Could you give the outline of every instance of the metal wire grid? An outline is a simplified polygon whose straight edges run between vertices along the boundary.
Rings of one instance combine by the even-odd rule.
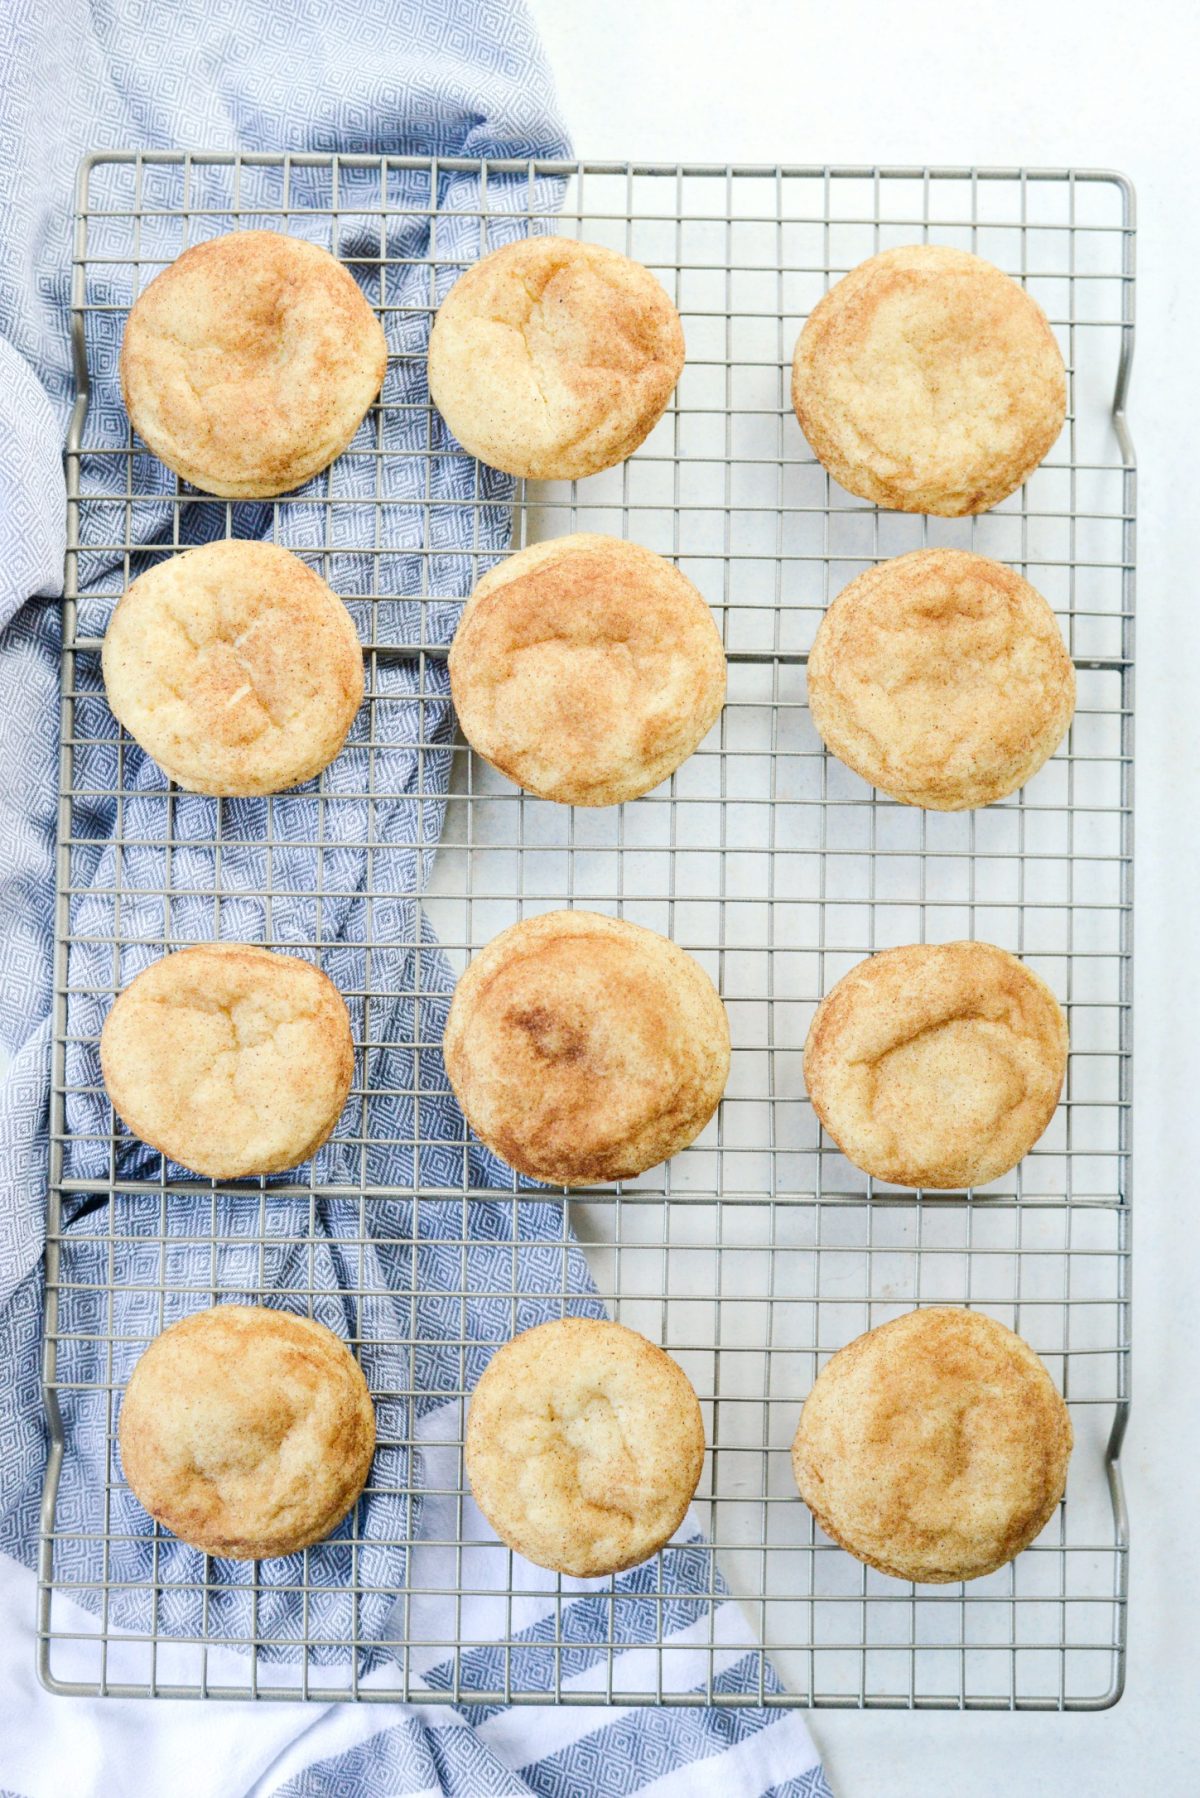
[[[93,156],[81,171],[73,291],[79,397],[68,448],[69,540],[64,625],[58,923],[44,1374],[51,1438],[40,1559],[40,1677],[56,1691],[142,1695],[1100,1709],[1119,1697],[1124,1671],[1127,1532],[1118,1458],[1129,1397],[1128,1252],[1134,471],[1122,410],[1133,339],[1133,198],[1121,177],[1084,171],[659,167],[132,153]],[[259,533],[265,514],[170,486],[129,432],[88,416],[88,374],[113,354],[132,295],[190,240],[242,225],[304,230],[346,257],[386,320],[393,369],[416,360],[439,292],[496,230],[555,228],[542,215],[561,197],[560,228],[627,251],[655,268],[683,314],[689,362],[669,412],[631,462],[580,484],[517,488],[516,542],[582,529],[615,531],[674,557],[715,608],[730,656],[730,698],[720,725],[664,790],[617,810],[577,813],[523,795],[449,737],[438,604],[490,566],[486,532],[510,501],[477,467],[459,494],[437,494],[430,476],[447,447],[428,399],[393,401],[391,380],[342,464],[373,469],[371,498],[341,497],[337,470],[269,507],[276,536],[294,504],[325,521],[310,555],[355,612],[366,651],[367,702],[341,763],[349,778],[267,801],[260,891],[227,885],[230,854],[255,842],[236,803],[215,802],[209,878],[177,892],[173,876],[186,848],[175,791],[162,795],[161,949],[177,945],[177,909],[201,896],[217,933],[274,942],[274,906],[308,904],[309,930],[286,944],[329,964],[339,815],[367,836],[369,923],[349,1000],[358,1042],[356,1085],[326,1162],[269,1185],[124,1175],[118,1122],[84,1145],[70,1123],[77,967],[100,942],[111,951],[110,999],[147,947],[128,933],[132,750],[105,710],[95,664],[109,605],[144,565],[143,505],[166,507],[155,557],[197,537]],[[151,1579],[122,1581],[113,1504],[123,1488],[113,1440],[122,1370],[170,1315],[229,1298],[314,1306],[313,1243],[320,1217],[338,1214],[357,1263],[355,1350],[396,1327],[362,1269],[385,1218],[395,1253],[422,1236],[449,1250],[461,1272],[441,1296],[463,1308],[478,1289],[468,1212],[484,1196],[506,1215],[511,1283],[497,1282],[498,1341],[519,1326],[524,1255],[551,1257],[562,1309],[575,1309],[574,1237],[607,1309],[676,1354],[702,1397],[709,1451],[695,1508],[706,1542],[662,1551],[636,1589],[604,1582],[604,1651],[581,1659],[569,1625],[577,1583],[542,1576],[489,1537],[468,1500],[460,1444],[473,1345],[452,1329],[456,1368],[430,1413],[416,1378],[375,1393],[383,1445],[421,1454],[404,1477],[426,1508],[391,1544],[407,1570],[372,1673],[359,1673],[360,1608],[372,1598],[359,1505],[341,1559],[327,1543],[303,1554],[304,1635],[280,1661],[260,1615],[277,1582],[247,1570],[245,1628],[214,1626],[215,1563],[195,1573],[203,1627],[170,1629],[155,1528]],[[692,1150],[622,1188],[566,1196],[531,1236],[521,1223],[542,1196],[474,1186],[467,1142],[429,1133],[441,1068],[426,1002],[438,984],[416,912],[394,904],[396,857],[426,852],[444,826],[424,906],[454,967],[511,920],[568,903],[616,912],[671,934],[713,972],[732,1015],[734,1068],[720,1115]],[[1021,1331],[1043,1355],[1070,1402],[1077,1440],[1067,1500],[1037,1544],[1002,1572],[961,1587],[917,1589],[867,1570],[822,1537],[795,1493],[787,1454],[801,1402],[826,1356],[861,1330],[931,1300],[977,1304]],[[841,492],[806,451],[787,397],[791,347],[816,297],[867,253],[918,238],[971,247],[1022,278],[1045,305],[1069,364],[1072,400],[1063,439],[1021,493],[985,517],[953,522],[881,513]],[[1019,796],[977,814],[928,814],[884,801],[823,752],[805,708],[804,655],[825,604],[864,565],[928,542],[974,547],[1018,565],[1056,605],[1078,669],[1079,706],[1068,744]],[[799,1053],[815,1001],[858,958],[890,943],[966,935],[1004,943],[1044,974],[1067,1004],[1073,1041],[1067,1085],[1054,1124],[1017,1171],[976,1198],[929,1198],[870,1182],[822,1138],[804,1095]],[[404,840],[380,832],[385,708],[416,711],[417,788]],[[632,1677],[625,1608],[650,1601],[666,1624],[683,1552],[703,1600],[685,1652],[666,1639]],[[396,591],[384,550],[389,458],[405,455],[427,471],[410,538],[421,581]],[[105,1490],[63,1499],[71,1403],[100,1403],[109,1444]],[[774,1658],[784,1686],[724,1684],[723,1579]],[[384,1007],[409,1005],[412,1081],[381,1091]],[[331,1582],[349,1591],[351,1662],[327,1653],[309,1611]],[[157,1256],[132,1333],[114,1281],[114,1256],[136,1242]],[[118,831],[105,928],[94,930],[100,843],[92,807],[115,795]],[[438,530],[448,506],[471,510],[475,548],[455,561]],[[171,1199],[211,1194],[211,1231],[188,1235]],[[287,845],[317,854],[316,892],[288,885]],[[412,952],[403,992],[387,991],[377,971],[396,943]],[[419,1256],[412,1254],[405,1349],[420,1354]],[[451,177],[478,173],[478,196],[446,220]],[[444,250],[443,226],[477,222],[481,242]],[[410,1156],[411,1180],[381,1179],[381,1150]],[[72,1173],[80,1146],[106,1154],[106,1177]],[[281,1286],[267,1274],[287,1249],[309,1270]],[[100,1343],[107,1373],[78,1376],[79,1350]],[[218,1234],[217,1202],[236,1197],[237,1240]],[[274,1221],[289,1196],[307,1204],[303,1228]],[[501,1676],[471,1671],[483,1646],[502,1651]],[[454,761],[444,818],[433,758]]]

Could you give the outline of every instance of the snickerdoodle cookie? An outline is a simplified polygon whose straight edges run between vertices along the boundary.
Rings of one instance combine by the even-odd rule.
[[[490,1361],[471,1398],[466,1436],[466,1468],[475,1500],[494,1530],[510,1547],[537,1565],[582,1578],[605,1575],[636,1565],[654,1554],[679,1528],[700,1478],[705,1444],[700,1406],[686,1374],[668,1354],[639,1334],[615,1322],[568,1317],[535,1327],[512,1339]]]
[[[273,1309],[226,1304],[187,1316],[159,1335],[141,1356],[130,1379],[120,1411],[119,1440],[122,1469],[131,1489],[150,1515],[190,1545],[212,1555],[244,1560],[284,1556],[325,1538],[350,1510],[367,1480],[375,1445],[375,1418],[364,1375],[343,1342],[320,1322]]]
[[[678,313],[664,290],[648,269],[613,250],[563,237],[543,235],[509,244],[487,255],[459,278],[439,308],[429,342],[428,375],[431,397],[461,446],[481,461],[513,475],[552,480],[584,477],[622,462],[642,443],[665,409],[684,365],[685,346]]]
[[[1042,461],[1063,428],[1067,394],[1063,357],[1040,305],[1018,283],[978,256],[942,246],[925,244],[887,250],[855,267],[816,305],[799,338],[793,363],[792,400],[800,424],[816,456],[847,491],[894,510],[956,516],[987,510],[1015,490]]]
[[[99,1045],[103,1077],[115,1111],[137,1137],[188,1169],[212,1178],[233,1178],[289,1170],[308,1158],[331,1134],[350,1090],[355,1060],[347,1005],[329,978],[305,960],[248,945],[212,942],[169,954],[149,965],[118,995],[105,1021]]]
[[[287,492],[324,468],[346,448],[383,383],[387,354],[383,328],[348,270],[323,248],[280,232],[256,230],[226,233],[191,247],[154,279],[134,303],[126,326],[120,365],[123,398],[135,431],[168,467],[205,492],[231,497],[261,497]]]
[[[1067,1064],[1068,1036],[1065,1015],[1050,989],[1016,957],[986,942],[962,941],[939,945],[913,945],[886,949],[853,967],[820,1001],[804,1049],[804,1078],[817,1116],[850,1161],[878,1179],[906,1186],[944,1189],[980,1186],[1011,1170],[1043,1133],[1057,1105]]]
[[[1039,1357],[1021,1337],[982,1313],[941,1306],[915,1310],[867,1332],[838,1351],[821,1371],[803,1408],[791,1455],[798,1488],[821,1528],[855,1557],[895,1577],[927,1584],[978,1578],[1007,1563],[1032,1542],[1049,1521],[1064,1491],[1073,1435],[1067,1408]]]
[[[520,785],[550,800],[576,805],[609,806],[647,792],[664,780],[692,753],[719,715],[725,697],[726,665],[719,632],[705,601],[673,564],[637,545],[606,536],[579,534],[533,545],[503,561],[480,580],[463,613],[449,657],[452,694],[464,734],[477,752]]]
[[[313,777],[338,755],[363,696],[362,655],[353,622],[343,602],[299,558],[279,546],[259,541],[219,541],[187,551],[153,567],[133,582],[116,607],[104,641],[103,672],[110,707],[130,734],[176,783],[188,790],[222,796],[274,793]]]
[[[950,549],[924,549],[881,563],[854,579],[835,599],[817,630],[808,662],[808,697],[814,724],[831,752],[881,791],[902,802],[940,811],[981,807],[1016,790],[1036,772],[1059,745],[1069,726],[1076,702],[1073,666],[1054,614],[1042,596],[1013,570],[982,556]]]
[[[675,1155],[697,1137],[717,1108],[729,1074],[730,1040],[726,1012],[712,981],[695,960],[666,938],[635,924],[582,910],[546,913],[507,928],[474,957],[455,989],[443,1040],[446,1071],[466,1118],[483,1142],[515,1169],[536,1179],[571,1186],[627,1179]]]

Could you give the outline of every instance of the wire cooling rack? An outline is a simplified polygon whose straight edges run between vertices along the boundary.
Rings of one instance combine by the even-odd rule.
[[[68,446],[69,544],[64,612],[59,880],[44,1379],[51,1438],[40,1557],[39,1672],[52,1690],[96,1694],[1095,1709],[1116,1701],[1124,1675],[1127,1533],[1118,1457],[1129,1397],[1130,950],[1134,468],[1122,411],[1133,341],[1133,197],[1120,176],[1088,171],[432,163],[394,158],[120,153],[94,155],[81,171],[72,294],[78,398]],[[270,1569],[191,1559],[192,1624],[179,1628],[164,1531],[128,1522],[114,1433],[123,1378],[165,1319],[222,1299],[314,1305],[311,1235],[335,1215],[357,1276],[348,1334],[367,1367],[381,1315],[363,1257],[386,1217],[394,1250],[430,1229],[458,1272],[441,1295],[454,1308],[476,1287],[467,1219],[476,1191],[467,1143],[428,1135],[438,1045],[421,1000],[435,953],[414,909],[392,903],[404,858],[429,852],[443,826],[424,906],[453,968],[514,918],[570,903],[618,913],[672,935],[717,978],[732,1019],[733,1070],[720,1115],[691,1150],[633,1182],[546,1203],[518,1186],[487,1195],[509,1220],[506,1281],[493,1275],[498,1342],[519,1323],[518,1216],[551,1217],[522,1239],[570,1310],[577,1239],[603,1304],[678,1357],[702,1397],[709,1450],[696,1503],[686,1675],[672,1671],[672,1638],[633,1669],[621,1623],[627,1587],[603,1581],[601,1650],[572,1662],[571,1582],[540,1575],[493,1540],[471,1505],[460,1453],[465,1398],[480,1365],[453,1323],[436,1404],[416,1385],[375,1391],[382,1436],[373,1482],[424,1490],[385,1545],[406,1571],[373,1668],[360,1671],[360,1615],[377,1591],[358,1507],[341,1541],[304,1552],[302,1637],[273,1654]],[[398,591],[381,548],[393,459],[452,455],[426,397],[394,400],[393,377],[419,370],[429,315],[457,270],[501,231],[557,229],[622,249],[656,270],[684,317],[688,364],[668,413],[629,463],[579,484],[516,488],[515,542],[586,528],[630,537],[676,559],[714,607],[730,658],[729,702],[717,728],[666,788],[619,809],[577,813],[520,793],[450,737],[438,606],[483,573],[510,490],[462,459],[458,488],[411,501],[410,569]],[[147,957],[137,856],[155,851],[162,922],[148,948],[179,946],[177,918],[200,895],[215,933],[276,942],[275,913],[292,891],[286,844],[318,854],[308,930],[284,945],[332,965],[338,818],[369,841],[367,927],[347,993],[358,1041],[356,1087],[327,1159],[285,1180],[214,1187],[163,1165],[129,1175],[126,1137],[109,1110],[89,1141],[73,1106],[100,1089],[93,1014]],[[301,546],[352,607],[365,645],[368,701],[343,758],[314,787],[267,802],[259,890],[226,878],[248,831],[245,802],[214,802],[200,881],[176,794],[163,790],[160,833],[146,845],[128,827],[140,759],[103,706],[97,649],[111,605],[131,576],[180,542],[285,529],[294,505],[319,533]],[[823,1360],[852,1336],[917,1304],[946,1301],[981,1306],[1032,1341],[1069,1399],[1077,1439],[1066,1500],[1037,1543],[1008,1568],[964,1586],[916,1588],[864,1568],[823,1537],[794,1491],[788,1453],[800,1406]],[[1059,444],[1021,492],[986,516],[953,522],[881,512],[841,492],[809,454],[789,406],[790,356],[802,321],[829,283],[874,250],[918,239],[970,247],[1021,278],[1046,308],[1070,368],[1070,412]],[[130,299],[188,241],[245,225],[304,231],[346,258],[389,329],[389,382],[347,456],[299,496],[243,508],[169,482],[120,420],[88,407],[89,379],[112,369]],[[823,752],[805,705],[805,654],[825,605],[864,566],[926,543],[973,547],[1018,566],[1056,607],[1077,665],[1079,705],[1067,745],[1019,796],[977,813],[929,814],[885,801]],[[1016,1172],[973,1198],[919,1195],[870,1182],[821,1135],[803,1089],[800,1049],[815,1002],[857,959],[888,944],[984,937],[1023,955],[1067,1004],[1070,1073],[1054,1123]],[[377,833],[388,792],[377,745],[385,706],[415,711],[416,805]],[[384,1091],[385,955],[408,946],[412,1083]],[[730,1690],[716,1617],[729,1589],[781,1676]],[[311,1622],[331,1588],[351,1605],[339,1656]],[[439,544],[448,506],[470,509],[476,548],[456,561]],[[103,1481],[77,1477],[86,1407],[107,1443]],[[666,1615],[674,1546],[650,1564],[637,1589]],[[423,1315],[414,1255],[405,1345],[418,1365]],[[129,1292],[115,1271],[132,1244],[152,1271]],[[411,1178],[380,1178],[379,1143],[406,1151]],[[181,1223],[178,1199],[209,1195],[211,1229]],[[216,1599],[240,1579],[247,1620],[232,1630]],[[96,808],[116,798],[117,844],[106,860]],[[430,769],[449,754],[453,769],[445,808]],[[279,1285],[278,1254],[311,1271]],[[368,498],[338,474],[368,469]],[[112,975],[94,979],[97,942]]]

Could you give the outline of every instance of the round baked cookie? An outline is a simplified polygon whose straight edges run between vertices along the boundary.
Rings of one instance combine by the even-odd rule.
[[[1067,1408],[1038,1355],[1021,1337],[982,1313],[942,1306],[917,1309],[863,1334],[836,1353],[821,1371],[804,1406],[791,1453],[797,1486],[821,1528],[852,1555],[887,1574],[924,1584],[979,1578],[1012,1560],[1040,1534],[1064,1493],[1073,1434]]]
[[[122,390],[132,426],[148,447],[173,471],[205,492],[230,497],[263,497],[287,492],[324,468],[346,448],[382,385],[388,356],[383,330],[348,269],[326,251],[302,239],[271,231],[238,231],[209,239],[186,250],[143,291],[128,316],[120,360]]]
[[[665,937],[629,922],[576,909],[552,912],[509,926],[476,955],[455,988],[444,1037],[444,1059],[451,1086],[469,1123],[483,1142],[518,1172],[552,1183],[575,1186],[627,1179],[675,1155],[697,1137],[716,1109],[728,1078],[730,1059],[729,1023],[718,992],[700,965]]]
[[[645,1561],[667,1542],[681,1524],[700,1478],[706,1445],[698,1399],[684,1371],[660,1347],[619,1323],[568,1317],[535,1327],[513,1338],[493,1356],[471,1396],[465,1443],[466,1469],[475,1500],[499,1538],[536,1565],[581,1578],[612,1574]]]
[[[538,479],[577,479],[621,463],[643,442],[665,409],[684,365],[685,347],[680,319],[667,293],[644,266],[610,249],[556,235],[512,242],[484,257],[459,278],[439,308],[429,340],[428,373],[430,396],[461,446],[486,464],[514,475]]]
[[[887,250],[860,264],[834,286],[813,310],[799,337],[793,365],[792,397],[799,424],[818,459],[847,491],[894,510],[956,516],[984,511],[1014,491],[1042,461],[1062,430],[1067,394],[1063,357],[1037,300],[995,266],[965,251],[925,244]]]
[[[1032,777],[1062,741],[1075,710],[1074,669],[1055,616],[1041,594],[1011,569],[982,556],[952,549],[924,549],[881,563],[855,578],[834,600],[817,630],[808,661],[808,698],[814,725],[833,754],[881,791],[900,802],[938,810],[957,810],[983,806],[1016,790]]]
[[[692,754],[720,713],[725,698],[726,666],[721,639],[709,608],[691,583],[669,562],[645,548],[607,536],[578,534],[534,545],[508,558],[481,579],[465,608],[448,658],[453,698],[464,735],[478,753],[522,787],[558,803],[592,806],[614,805],[652,790]]]
[[[363,695],[362,652],[346,605],[297,556],[273,544],[255,541],[219,541],[195,548],[157,564],[133,582],[116,607],[103,643],[103,672],[109,705],[126,730],[177,784],[190,791],[229,796],[274,793],[312,778],[338,756]]]
[[[325,1538],[350,1510],[367,1480],[375,1445],[374,1412],[363,1373],[343,1342],[320,1322],[272,1309],[223,1304],[185,1317],[155,1338],[135,1366],[122,1403],[118,1429],[122,1470],[134,1494],[150,1515],[185,1542],[205,1553],[241,1561],[285,1556]]]
[[[1050,989],[1016,957],[987,942],[960,941],[942,945],[913,945],[886,949],[853,967],[819,1003],[804,1048],[804,1076],[811,1101],[822,1124],[854,1166],[883,1181],[916,1188],[948,1189],[981,1186],[1012,1169],[1044,1132],[1056,1108],[1067,1066],[1068,1034],[1065,1015]]]
[[[331,981],[308,961],[253,946],[212,942],[169,954],[148,966],[118,995],[106,1018],[99,1043],[103,1078],[115,1111],[137,1137],[182,1166],[209,1178],[231,1178],[289,1170],[307,1159],[332,1133],[350,1090],[355,1060],[347,1005]]]

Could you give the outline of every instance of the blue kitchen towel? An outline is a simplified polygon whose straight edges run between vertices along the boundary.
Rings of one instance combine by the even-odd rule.
[[[121,1194],[119,1223],[85,1196],[74,1204],[59,1321],[67,1453],[60,1496],[60,1578],[110,1582],[109,1618],[119,1629],[271,1640],[265,1659],[293,1662],[304,1637],[332,1664],[354,1643],[364,1678],[387,1656],[395,1595],[409,1575],[397,1542],[441,1529],[414,1436],[437,1457],[437,1414],[464,1379],[472,1385],[497,1342],[561,1308],[600,1312],[580,1253],[562,1240],[562,1210],[552,1199],[355,1202],[172,1196],[168,1216],[155,1190]],[[2,13],[0,118],[0,746],[0,1033],[11,1058],[0,1092],[0,1164],[6,1188],[0,1256],[0,1551],[32,1565],[45,1446],[38,1382],[48,1102],[63,495],[61,448],[73,395],[68,334],[73,174],[87,150],[133,146],[489,157],[567,154],[544,61],[524,8],[510,0],[217,1],[188,8],[144,0],[49,0]],[[443,669],[395,657],[375,663],[374,741],[365,712],[325,784],[265,803],[169,794],[158,768],[116,738],[93,656],[77,661],[75,781],[73,883],[67,1173],[84,1182],[110,1174],[108,1119],[93,1042],[112,990],[170,944],[213,937],[322,945],[322,964],[345,992],[393,995],[351,1005],[357,1035],[370,1039],[357,1073],[353,1120],[317,1158],[317,1181],[461,1186],[513,1189],[510,1172],[465,1137],[435,1047],[453,979],[418,906],[442,823],[452,723]],[[265,1289],[357,1340],[373,1387],[416,1397],[379,1402],[381,1447],[353,1548],[342,1534],[311,1560],[307,1593],[297,1591],[300,1558],[263,1565],[256,1594],[244,1569],[218,1562],[206,1589],[203,1558],[168,1537],[151,1546],[141,1508],[116,1485],[102,1514],[112,1420],[104,1388],[120,1389],[141,1346],[160,1325],[211,1300]],[[507,548],[512,483],[433,442],[434,458],[402,454],[425,444],[424,334],[422,270],[426,174],[392,170],[389,203],[413,215],[388,230],[388,293],[371,264],[382,246],[377,173],[341,170],[339,250],[388,313],[387,460],[349,455],[287,507],[234,506],[234,535],[270,535],[319,563],[339,592],[425,594],[425,639],[448,641],[476,554]],[[721,1769],[714,1792],[827,1791],[799,1718],[753,1708],[581,1713],[546,1753],[537,1712],[467,1713],[451,1733],[415,1713],[296,1775],[287,1791],[634,1792],[679,1770]],[[81,630],[101,634],[124,565],[109,546],[124,528],[123,490],[126,422],[115,377],[123,291],[115,262],[111,290],[91,293],[86,474],[94,532],[79,560]],[[666,1555],[661,1588],[624,1574],[621,1615],[630,1651],[707,1614],[711,1556],[685,1543]],[[443,174],[438,227],[439,292],[481,251],[476,174]],[[612,1621],[609,1604],[582,1594],[563,1610],[561,1674],[585,1676]],[[554,209],[555,184],[490,177],[491,245]],[[173,478],[146,457],[132,573],[171,543]],[[181,249],[165,170],[146,167],[142,200],[153,211],[137,250],[149,264]],[[477,1647],[423,1670],[429,1688],[496,1689],[498,1651]],[[289,229],[324,239],[327,174],[292,168]],[[125,172],[106,164],[94,178],[111,219],[93,225],[96,258],[128,228]],[[356,608],[362,632],[407,642],[419,627],[412,601]],[[229,207],[228,171],[192,166],[190,206]],[[759,1689],[761,1659],[749,1648],[727,1654],[721,1680],[736,1694]],[[238,207],[279,205],[278,170],[246,167]],[[223,507],[183,508],[180,543],[225,533]],[[361,554],[361,512],[379,494],[385,501],[379,557]],[[116,1159],[120,1177],[158,1176],[160,1159],[130,1141]],[[375,799],[369,851],[362,780],[369,762]],[[417,947],[365,950],[367,904],[374,936]],[[445,1636],[454,1641],[455,1601],[446,1599]],[[106,1560],[95,1536],[105,1521],[113,1541]],[[112,843],[121,786],[123,847]]]

